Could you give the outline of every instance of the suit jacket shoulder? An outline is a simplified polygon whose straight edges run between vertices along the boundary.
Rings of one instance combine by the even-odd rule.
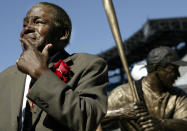
[[[106,63],[104,59],[98,56],[85,53],[75,53],[77,54],[73,54],[71,57],[74,62],[80,61],[79,62],[83,65],[87,65],[91,63],[93,64],[95,61],[99,61],[104,64],[106,65]]]
[[[13,65],[9,67],[2,72],[1,71],[0,76],[5,75],[7,75],[7,73],[10,74],[17,72],[18,70],[16,65]]]

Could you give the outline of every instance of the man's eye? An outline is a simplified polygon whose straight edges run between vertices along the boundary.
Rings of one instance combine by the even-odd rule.
[[[35,23],[38,24],[45,24],[45,22],[41,20],[36,20]]]

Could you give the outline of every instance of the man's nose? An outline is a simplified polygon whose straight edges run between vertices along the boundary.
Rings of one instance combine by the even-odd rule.
[[[25,26],[22,31],[20,35],[21,35],[22,38],[23,36],[23,35],[35,32],[34,27],[33,27],[29,25],[30,26]]]

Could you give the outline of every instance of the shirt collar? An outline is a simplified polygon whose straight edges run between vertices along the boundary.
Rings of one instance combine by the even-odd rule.
[[[56,53],[51,57],[50,58],[48,62],[49,63],[48,67],[51,68],[55,65],[54,64],[58,62],[60,58],[61,59],[65,62],[66,62],[68,66],[69,64],[69,66],[73,64],[72,62],[71,55],[64,50],[62,51],[60,51]]]

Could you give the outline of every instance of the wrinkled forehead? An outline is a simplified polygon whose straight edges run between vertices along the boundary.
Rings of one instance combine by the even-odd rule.
[[[35,16],[40,17],[46,17],[51,18],[52,17],[52,13],[53,9],[47,6],[40,5],[36,5],[34,6],[27,12],[26,17],[37,17]]]

